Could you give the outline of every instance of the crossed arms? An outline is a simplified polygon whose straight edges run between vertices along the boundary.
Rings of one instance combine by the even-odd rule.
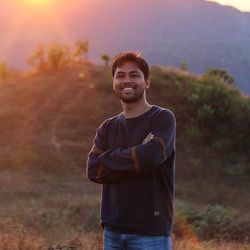
[[[120,148],[113,150],[105,150],[103,144],[103,126],[98,127],[93,146],[88,155],[86,173],[89,180],[98,183],[103,184],[129,177],[129,176],[140,175],[144,175],[155,169],[160,167],[172,153],[175,149],[175,138],[176,124],[174,115],[168,111],[163,111],[159,114],[159,118],[154,123],[152,130],[142,142],[141,144],[124,149]]]

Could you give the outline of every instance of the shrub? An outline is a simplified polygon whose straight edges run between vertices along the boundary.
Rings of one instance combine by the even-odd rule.
[[[3,81],[5,81],[7,77],[9,72],[8,73],[8,68],[6,64],[7,63],[0,63],[0,77],[1,77]]]
[[[70,61],[69,47],[66,45],[61,44],[57,43],[54,43],[50,45],[48,49],[48,61],[50,65],[53,70],[57,70],[60,66],[62,66],[66,64]]]
[[[238,217],[238,211],[233,208],[226,208],[220,205],[208,205],[206,209],[200,211],[194,210],[190,207],[187,206],[179,209],[182,215],[183,215],[187,222],[191,227],[194,234],[203,240],[215,239],[233,241],[233,240],[242,241],[248,241],[249,239],[248,234],[250,227],[246,222],[241,222]]]
[[[104,62],[106,67],[107,66],[108,66],[111,59],[109,55],[107,54],[102,54],[101,58]]]
[[[211,68],[206,71],[205,75],[210,76],[215,78],[222,83],[224,83],[230,85],[234,85],[234,78],[225,70],[223,69]]]
[[[76,48],[73,54],[75,57],[77,61],[81,62],[82,61],[82,57],[83,55],[86,60],[88,56],[87,56],[89,49],[89,41],[87,40],[77,40],[75,43]]]
[[[195,141],[196,144],[198,139],[199,140],[201,137],[201,133],[200,129],[196,126],[194,125],[190,125],[190,126],[186,128],[185,132],[185,136],[186,135],[188,139],[192,140],[196,140]]]
[[[250,98],[243,98],[238,89],[226,86],[218,81],[220,80],[208,75],[205,75],[197,81],[190,82],[186,92],[184,94],[191,106],[188,113],[193,112],[196,117],[200,131],[206,141],[216,142],[217,139],[223,141],[225,137],[231,139],[222,147],[225,152],[233,150],[237,152],[243,151],[245,152],[249,150],[250,146]]]
[[[36,69],[42,70],[45,66],[45,46],[43,44],[39,44],[36,49],[33,53],[27,60],[28,64],[32,66],[34,68],[38,68]]]
[[[189,70],[188,69],[188,63],[186,61],[182,61],[180,65],[180,70],[185,71]]]
[[[215,111],[210,105],[206,104],[202,105],[202,106],[198,108],[198,118],[200,122],[204,124],[205,122],[205,124],[212,123],[213,119],[214,119],[214,115]]]

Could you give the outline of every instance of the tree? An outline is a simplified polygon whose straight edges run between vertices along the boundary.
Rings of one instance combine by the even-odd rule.
[[[109,55],[107,54],[103,54],[101,57],[101,59],[105,62],[105,66],[108,66],[110,59],[111,59]]]
[[[63,44],[56,43],[52,43],[48,48],[48,62],[51,67],[53,70],[57,70],[60,67],[68,64],[71,59],[70,56],[70,50],[68,46]]]
[[[37,68],[38,69],[42,69],[44,68],[46,63],[45,60],[45,46],[43,44],[39,44],[37,47],[36,51],[27,59],[28,64],[29,64],[33,67]]]
[[[0,76],[4,82],[6,80],[8,73],[8,68],[6,64],[7,63],[2,63],[4,62],[0,63]]]
[[[187,71],[188,69],[188,65],[186,61],[182,61],[180,65],[180,70],[183,71]]]
[[[86,61],[88,57],[88,55],[87,54],[89,50],[89,44],[88,40],[78,40],[76,42],[75,41],[76,49],[73,54],[76,58],[77,59],[81,62],[82,58],[83,55]]]
[[[235,85],[234,83],[234,79],[227,71],[223,69],[211,68],[206,71],[205,75],[210,76],[217,78],[220,82],[230,85],[234,86]]]

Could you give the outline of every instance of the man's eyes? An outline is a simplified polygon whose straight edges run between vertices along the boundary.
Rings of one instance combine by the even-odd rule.
[[[116,78],[123,78],[125,76],[123,75],[117,75]]]
[[[130,77],[135,78],[140,77],[140,75],[138,74],[131,74]],[[125,76],[126,75],[118,74],[120,75],[116,75],[116,78],[124,78]]]

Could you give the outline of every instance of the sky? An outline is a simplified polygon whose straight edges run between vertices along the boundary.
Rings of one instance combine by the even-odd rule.
[[[64,5],[64,6],[72,4],[72,1],[68,0],[9,0],[8,2],[11,4],[18,5],[22,7],[30,8],[39,7],[39,9],[49,7],[49,8],[53,7],[57,8],[56,7]],[[219,3],[223,5],[227,5],[232,6],[242,11],[249,11],[250,13],[250,0],[208,0],[206,1],[211,1]],[[79,0],[75,2],[81,2],[81,6],[84,2],[85,5],[93,1],[91,0]]]
[[[98,9],[108,8],[105,0],[32,0],[14,0],[2,1],[0,0],[0,35],[1,39],[0,50],[0,61],[9,61],[9,58],[12,58],[19,54],[20,48],[24,48],[25,46],[31,50],[34,50],[39,40],[46,44],[52,41],[63,41],[66,43],[71,43],[72,41],[73,28],[69,29],[69,23],[76,23],[76,20],[82,21],[81,15],[89,22],[95,21],[91,14],[95,8],[99,14]],[[250,0],[207,0],[209,1],[217,2],[221,4],[230,5],[243,11],[250,11]],[[134,0],[131,2],[156,2],[156,0]],[[171,0],[179,6],[183,2],[187,0]],[[115,2],[127,3],[131,0],[112,0]],[[84,28],[88,31],[84,32],[88,34],[92,32],[89,25]],[[21,55],[28,52],[24,49]],[[31,32],[23,32],[28,29]],[[157,0],[160,1],[167,1],[165,0]]]
[[[221,4],[224,5],[229,5],[234,7],[242,11],[249,11],[250,13],[250,0],[208,0],[211,1],[216,2]]]

